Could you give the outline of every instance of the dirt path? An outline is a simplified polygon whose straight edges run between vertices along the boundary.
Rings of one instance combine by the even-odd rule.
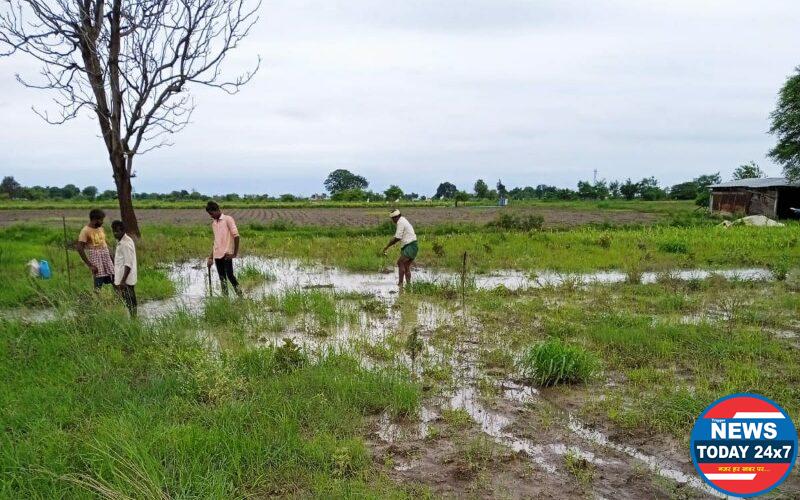
[[[538,215],[543,216],[545,227],[567,227],[593,223],[630,224],[638,223],[643,224],[653,223],[660,217],[656,214],[642,212],[605,210],[581,211],[557,208],[521,207],[458,207],[412,207],[403,209],[404,214],[417,226],[426,226],[450,223],[469,223],[484,224],[495,219],[502,212],[521,216]],[[240,224],[253,223],[267,224],[282,221],[302,226],[326,226],[371,227],[387,221],[388,207],[378,206],[374,208],[268,208],[232,209],[228,211]],[[54,210],[0,210],[0,227],[21,223],[38,222],[50,224],[60,224],[62,215],[71,223],[85,221],[88,211],[76,209]],[[142,224],[163,223],[182,225],[203,224],[209,220],[203,209],[142,209],[137,212]],[[119,218],[118,210],[107,210],[108,218]]]

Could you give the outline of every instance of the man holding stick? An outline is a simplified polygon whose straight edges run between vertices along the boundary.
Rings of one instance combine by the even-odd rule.
[[[207,261],[208,268],[215,264],[220,279],[222,292],[226,297],[228,293],[228,281],[232,285],[237,296],[242,296],[238,281],[234,275],[233,264],[233,259],[238,256],[240,238],[236,224],[233,218],[222,213],[219,205],[213,201],[209,201],[206,206],[206,211],[212,219],[212,227],[214,240],[211,254]]]

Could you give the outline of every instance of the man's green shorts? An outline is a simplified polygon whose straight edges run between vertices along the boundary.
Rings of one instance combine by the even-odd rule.
[[[418,244],[416,240],[402,247],[401,251],[401,255],[402,255],[411,260],[413,260],[417,257],[418,251]]]

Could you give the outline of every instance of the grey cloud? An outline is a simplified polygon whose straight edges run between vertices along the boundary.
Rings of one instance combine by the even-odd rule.
[[[399,2],[378,0],[275,0],[264,4],[261,23],[231,61],[230,69],[249,66],[258,52],[268,63],[254,81],[237,96],[194,87],[198,107],[189,128],[174,137],[175,147],[153,152],[137,160],[137,189],[148,191],[191,187],[210,192],[313,192],[321,190],[321,180],[333,168],[351,168],[367,175],[376,189],[399,182],[407,189],[429,194],[445,178],[466,189],[478,177],[502,177],[507,185],[547,183],[572,186],[597,168],[605,178],[641,177],[643,170],[669,184],[709,171],[730,172],[739,163],[753,159],[777,174],[764,156],[774,140],[765,133],[778,88],[798,63],[796,22],[800,17],[800,4],[793,2],[642,2],[638,0],[581,1],[441,0]],[[0,59],[0,92],[4,104],[0,119],[0,168],[27,183],[111,183],[96,123],[82,118],[65,127],[49,127],[30,112],[30,105],[45,106],[51,95],[20,88],[13,78],[15,72],[34,74],[38,65],[21,58]]]

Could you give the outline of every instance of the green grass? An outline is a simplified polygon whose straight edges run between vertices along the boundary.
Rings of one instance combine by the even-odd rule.
[[[236,273],[241,286],[245,289],[250,289],[264,283],[276,280],[276,277],[271,272],[261,269],[254,265],[250,264],[239,268]]]
[[[547,387],[559,384],[574,384],[588,381],[597,369],[598,363],[594,356],[579,346],[569,345],[558,339],[551,339],[529,347],[523,354],[518,364],[520,370],[524,377],[537,385]]]
[[[593,464],[589,462],[584,458],[579,457],[574,451],[570,450],[564,455],[564,466],[566,470],[576,478],[581,485],[586,486],[590,485],[594,478],[595,468]]]
[[[214,356],[193,333],[202,320],[180,312],[154,324],[129,321],[121,305],[90,303],[69,305],[75,314],[58,321],[32,325],[1,321],[0,360],[0,424],[5,430],[0,438],[0,498],[86,497],[92,492],[105,496],[121,495],[144,498],[223,498],[278,495],[328,497],[404,496],[404,492],[374,470],[369,453],[361,437],[366,417],[386,411],[397,416],[416,414],[420,388],[387,371],[363,369],[350,355],[328,354],[310,358],[291,347],[225,349]]]
[[[69,251],[68,257],[64,253],[63,233],[54,229],[32,226],[16,226],[0,230],[0,270],[8,286],[0,286],[0,307],[11,307],[21,305],[43,305],[57,302],[74,293],[89,295],[93,287],[91,273],[74,250]],[[157,251],[152,251],[147,240],[138,246],[138,272],[137,295],[140,301],[166,298],[174,294],[175,288],[163,270],[157,266],[163,255]],[[27,276],[26,263],[32,259],[49,261],[54,276],[49,280],[32,279]],[[76,227],[70,232],[75,238],[80,229]],[[70,264],[68,274],[67,257]],[[106,235],[112,238],[108,229]]]
[[[701,219],[698,225],[683,227],[671,225],[613,228],[586,226],[568,230],[508,231],[476,226],[442,226],[419,229],[421,251],[417,265],[460,271],[463,254],[467,252],[470,272],[483,273],[498,269],[540,270],[545,269],[561,272],[585,272],[614,269],[627,271],[635,278],[640,272],[682,268],[771,267],[785,275],[790,262],[800,261],[800,237],[796,222],[777,228],[738,227],[727,229],[714,226],[709,220]],[[292,258],[354,271],[377,272],[393,267],[394,258],[381,256],[379,251],[392,234],[392,228],[387,225],[371,228],[280,228],[242,223],[242,254]],[[55,292],[68,290],[62,231],[31,224],[0,229],[0,270],[12,286],[0,288],[0,308],[22,304],[35,305],[49,301]],[[158,264],[202,258],[207,254],[210,238],[209,229],[204,226],[179,227],[156,225],[146,227],[137,247],[140,281],[137,292],[141,300],[165,298],[175,290]],[[33,258],[50,260],[54,279],[32,283],[26,278],[25,263]],[[91,287],[91,276],[74,251],[69,256],[74,290],[88,291]],[[259,281],[270,278],[243,268],[245,280]],[[80,224],[71,223],[67,233],[71,239],[79,232]]]
[[[469,254],[469,274],[512,268],[533,272],[543,269],[571,272],[618,269],[630,275],[629,283],[610,286],[564,286],[525,291],[477,290],[470,279],[466,291],[466,312],[476,318],[476,327],[442,323],[417,338],[443,351],[462,339],[477,339],[481,375],[493,379],[516,375],[513,353],[523,354],[522,371],[543,386],[572,377],[571,357],[593,359],[604,371],[582,383],[553,389],[594,396],[581,406],[580,416],[635,435],[667,434],[683,439],[700,410],[716,398],[735,392],[754,391],[778,401],[796,420],[800,415],[800,352],[793,341],[769,332],[798,331],[795,321],[800,313],[797,279],[792,262],[800,261],[798,223],[779,228],[717,228],[712,220],[692,220],[691,225],[673,222],[647,227],[588,226],[566,230],[510,231],[474,226],[420,228],[421,253],[417,265],[459,272],[464,250]],[[74,320],[23,329],[18,323],[2,323],[5,361],[11,387],[22,387],[23,411],[35,412],[35,396],[58,415],[70,414],[73,403],[79,416],[55,429],[48,427],[41,441],[19,447],[30,454],[9,463],[46,463],[50,453],[64,461],[56,476],[71,473],[90,474],[105,481],[115,477],[113,470],[92,469],[86,461],[70,466],[77,456],[105,456],[88,448],[97,423],[94,408],[106,419],[112,418],[107,397],[118,403],[155,379],[171,387],[219,376],[206,374],[206,365],[183,367],[188,352],[176,348],[197,332],[214,341],[219,360],[208,365],[227,374],[246,359],[283,384],[284,370],[274,366],[295,366],[293,373],[319,373],[346,380],[358,366],[341,373],[351,356],[299,359],[291,346],[281,347],[279,334],[290,328],[325,337],[337,327],[356,324],[364,312],[374,319],[387,314],[387,304],[363,294],[339,294],[332,290],[294,290],[259,299],[207,301],[198,317],[178,314],[153,327],[121,321],[122,328],[94,318],[69,337]],[[0,307],[53,304],[64,309],[83,302],[122,318],[124,311],[108,290],[97,301],[91,292],[89,273],[71,253],[73,288],[67,287],[61,230],[29,225],[0,229],[0,272],[8,279],[0,289]],[[292,258],[354,270],[377,272],[391,266],[394,260],[377,255],[392,233],[388,225],[372,228],[297,228],[289,225],[242,225],[242,254]],[[170,296],[174,290],[160,263],[205,258],[211,237],[208,227],[146,226],[139,248],[141,301]],[[384,340],[353,342],[352,352],[389,365],[408,357],[408,339],[418,321],[417,305],[435,300],[440,307],[461,307],[462,290],[457,282],[416,280],[391,308],[401,322]],[[787,280],[773,283],[732,283],[720,278],[682,282],[662,272],[656,284],[638,284],[642,272],[683,268],[734,268],[751,266],[772,268]],[[156,437],[137,422],[133,429],[123,429],[157,458],[139,467],[155,468],[152,481],[175,488],[174,471],[160,470],[164,449],[151,450]],[[423,385],[444,386],[457,375],[419,354]],[[230,386],[215,383],[200,400],[202,404],[227,395],[226,390],[253,396],[252,381],[232,377]],[[50,259],[55,275],[50,281],[27,280],[24,265],[30,258]],[[144,403],[134,394],[132,403],[143,419],[158,421],[149,408],[165,400]],[[249,347],[253,339],[276,341],[264,360]],[[43,373],[43,395],[31,396],[39,379],[24,363],[28,355]],[[256,283],[266,278],[256,269],[239,268],[241,278]],[[222,420],[205,420],[197,409],[186,418],[222,426]],[[50,368],[38,358],[56,352],[61,355]],[[209,464],[186,461],[191,470],[208,470]],[[69,436],[65,450],[53,444],[62,434]],[[360,420],[349,429],[348,440],[358,437]],[[38,478],[53,490],[64,481]],[[36,440],[29,428],[14,439]],[[189,408],[193,406],[170,391],[169,397]],[[219,484],[245,484],[224,475]],[[350,471],[346,452],[337,467]],[[32,425],[27,416],[9,426]],[[364,416],[363,402],[349,408]],[[6,419],[17,407],[4,403]],[[47,398],[68,398],[61,407]],[[285,460],[296,465],[300,457],[293,455]],[[249,463],[231,469],[251,470]],[[91,430],[79,423],[88,417]],[[93,353],[88,361],[82,353],[88,349]],[[286,359],[275,363],[276,351]],[[78,224],[67,229],[77,235]],[[572,353],[578,345],[586,352]]]
[[[522,352],[532,343],[557,342],[558,347],[551,356],[543,349],[520,367],[525,371],[531,365],[544,367],[533,374],[549,374],[550,358],[557,359],[564,346],[581,345],[593,358],[602,360],[603,371],[584,386],[570,386],[561,390],[584,393],[587,401],[581,411],[582,416],[634,435],[669,434],[684,440],[700,411],[716,399],[736,392],[756,392],[777,401],[796,419],[800,416],[800,354],[797,337],[784,338],[772,333],[788,331],[798,335],[797,316],[800,311],[800,296],[784,283],[729,282],[718,278],[685,282],[664,279],[655,285],[627,284],[597,286],[567,290],[560,288],[536,290],[500,302],[491,291],[472,291],[468,306],[481,320],[486,345],[501,351]]]

